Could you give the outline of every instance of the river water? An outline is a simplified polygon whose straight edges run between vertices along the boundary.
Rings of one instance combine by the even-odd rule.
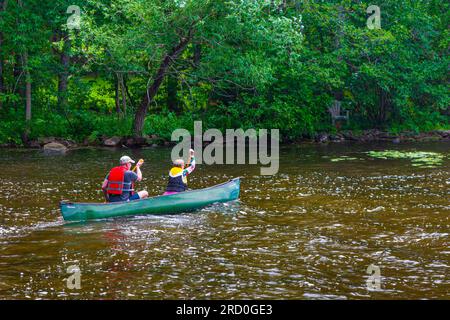
[[[130,217],[79,223],[67,223],[62,220],[57,203],[63,200],[102,202],[100,185],[109,168],[126,152],[135,159],[144,158],[144,179],[136,188],[146,188],[151,195],[162,194],[170,164],[170,148],[158,148],[135,150],[79,149],[62,156],[47,156],[38,150],[0,150],[0,299],[381,299],[450,298],[450,169],[449,142],[421,144],[346,144],[289,146],[280,148],[280,172],[274,176],[260,176],[260,165],[199,165],[190,178],[190,188],[207,187],[242,175],[240,201],[215,205],[197,212],[179,215]],[[384,149],[437,152],[445,156],[442,164],[434,168],[414,167],[409,159],[375,159],[368,156],[367,151]],[[79,266],[81,288],[68,288],[66,279],[73,274],[66,272],[70,266]],[[369,275],[367,269],[372,265],[380,274]],[[344,155],[354,160],[334,161]]]

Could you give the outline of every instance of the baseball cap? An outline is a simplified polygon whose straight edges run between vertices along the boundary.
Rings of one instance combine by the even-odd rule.
[[[135,163],[134,159],[133,161],[129,156],[122,156],[120,159],[120,164],[124,164],[128,163],[132,162],[130,163]]]

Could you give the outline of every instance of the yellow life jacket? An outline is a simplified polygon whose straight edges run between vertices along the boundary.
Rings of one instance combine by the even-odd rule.
[[[169,179],[166,191],[171,192],[181,192],[186,190],[187,188],[187,176],[183,174],[184,169],[183,169],[179,167],[174,167],[170,170],[169,175]]]

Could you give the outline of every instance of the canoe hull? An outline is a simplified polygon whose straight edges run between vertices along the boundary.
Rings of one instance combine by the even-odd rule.
[[[159,196],[127,202],[107,203],[72,203],[64,201],[60,202],[60,209],[64,219],[68,221],[81,221],[93,219],[99,219],[123,216],[144,215],[176,214],[178,213],[194,211],[215,203],[226,202],[238,199],[240,191],[240,179],[237,178],[225,183],[208,188],[189,191],[171,195],[163,196]]]

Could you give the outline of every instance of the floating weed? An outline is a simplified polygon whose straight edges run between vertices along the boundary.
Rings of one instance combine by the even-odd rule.
[[[331,161],[333,162],[344,161],[357,160],[361,160],[361,159],[353,157],[345,156],[340,156],[342,157],[332,158]]]
[[[383,151],[370,151],[366,153],[373,158],[384,159],[410,159],[412,163],[412,166],[423,168],[434,168],[441,165],[445,156],[439,153],[433,152],[420,152],[422,151],[414,152],[403,152],[395,150],[387,150]]]

